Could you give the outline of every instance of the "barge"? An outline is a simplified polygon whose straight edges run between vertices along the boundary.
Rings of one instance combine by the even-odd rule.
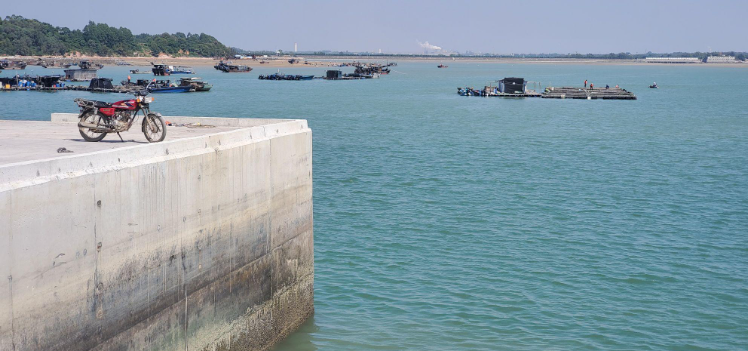
[[[260,75],[257,79],[264,80],[292,80],[296,81],[303,80],[310,80],[314,79],[314,75],[287,75],[280,73],[273,73],[275,74],[265,75]]]
[[[516,78],[512,77],[499,80],[497,86],[488,85],[481,89],[477,89],[470,87],[457,87],[457,93],[461,96],[505,97],[521,98],[526,97],[554,98],[556,99],[617,100],[636,100],[637,98],[635,94],[617,86],[613,88],[607,87],[594,89],[592,88],[568,87],[548,87],[541,93],[527,87],[528,82],[521,78]]]

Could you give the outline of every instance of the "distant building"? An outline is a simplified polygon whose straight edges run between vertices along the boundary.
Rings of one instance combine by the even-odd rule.
[[[697,63],[701,62],[699,58],[691,57],[648,57],[644,60],[649,63],[659,63],[674,64]]]
[[[707,63],[735,63],[737,62],[734,56],[709,56],[707,59]]]

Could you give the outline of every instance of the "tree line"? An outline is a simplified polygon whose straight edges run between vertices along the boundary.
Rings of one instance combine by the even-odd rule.
[[[229,56],[233,51],[212,36],[205,34],[164,33],[155,35],[143,34],[134,35],[129,29],[123,27],[117,28],[101,23],[90,22],[81,30],[72,30],[66,27],[58,27],[36,20],[13,15],[0,20],[0,55],[38,56],[43,55],[55,56],[76,53],[104,56],[157,56],[162,53],[174,56],[191,56],[206,57]]]

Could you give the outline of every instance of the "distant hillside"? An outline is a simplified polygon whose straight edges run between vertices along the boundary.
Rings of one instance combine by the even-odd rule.
[[[90,22],[81,30],[71,30],[65,27],[55,27],[50,24],[13,15],[0,20],[0,55],[21,55],[25,56],[44,55],[61,55],[78,52],[89,55],[112,56],[156,56],[162,53],[174,56],[189,56],[206,57],[225,56],[231,54],[231,50],[212,36],[205,34],[186,34],[178,32],[174,34],[165,33],[157,35],[143,34],[135,35],[128,29],[111,27],[106,24]]]

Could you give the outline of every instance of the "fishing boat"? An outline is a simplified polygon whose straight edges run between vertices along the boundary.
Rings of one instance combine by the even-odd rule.
[[[25,69],[27,65],[26,62],[22,61],[10,61],[6,59],[2,60],[0,60],[0,69],[11,70],[21,70]]]
[[[130,69],[130,74],[150,74],[150,72],[141,71],[138,69],[132,69],[131,71]]]
[[[311,80],[315,77],[312,75],[286,75],[282,73],[278,72],[270,75],[260,75],[257,79],[264,80]]]
[[[163,64],[151,64],[153,65],[152,70],[153,74],[157,76],[167,76],[171,74],[171,71],[167,65]]]
[[[169,66],[169,70],[171,71],[171,74],[194,74],[194,72],[191,67],[179,66]]]
[[[188,78],[181,78],[179,86],[181,87],[186,86],[190,87],[192,91],[200,92],[204,92],[209,91],[213,86],[204,81],[198,77],[190,77]]]
[[[149,88],[149,92],[152,93],[180,93],[192,91],[190,86],[177,86],[173,87],[169,86],[167,87],[161,87],[159,88],[155,87]]]
[[[448,68],[448,66],[446,65],[440,64],[436,67],[441,68]]]
[[[458,88],[458,94],[461,96],[482,96],[483,94],[481,91],[473,88],[465,87],[467,88]]]
[[[83,60],[78,63],[78,67],[83,70],[96,70],[100,69],[104,67],[103,64],[98,63],[94,63],[94,62],[86,60]]]
[[[156,81],[148,87],[149,92],[154,93],[179,93],[192,91],[192,85],[184,86],[180,86],[172,85],[169,80],[159,80],[161,81]]]
[[[252,68],[248,66],[240,65],[233,65],[229,63],[225,63],[222,61],[214,67],[214,68],[223,72],[228,73],[247,73],[253,70],[252,69]]]

